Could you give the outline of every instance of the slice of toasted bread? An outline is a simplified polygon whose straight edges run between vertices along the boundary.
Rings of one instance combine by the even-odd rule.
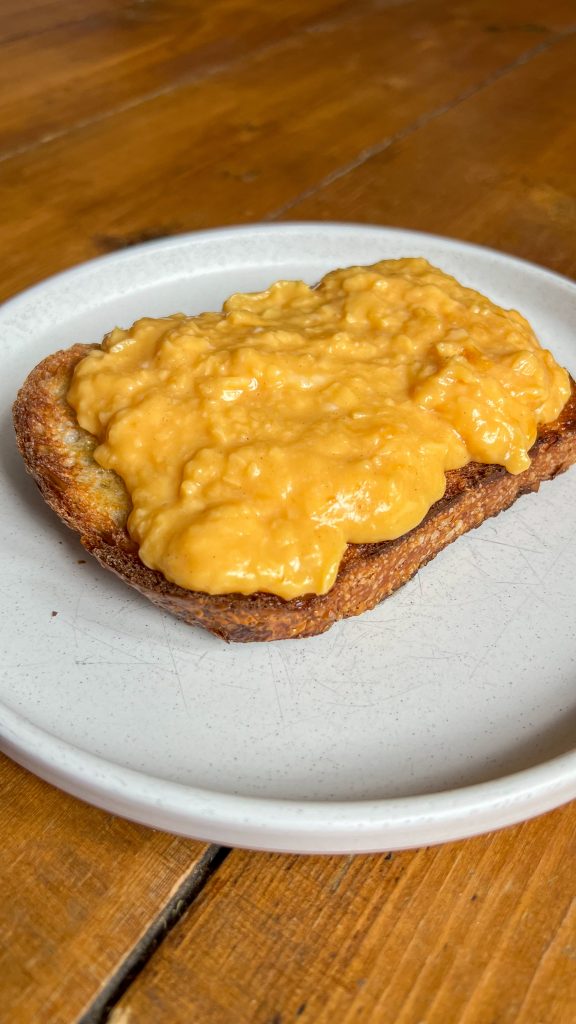
[[[337,620],[367,611],[402,585],[451,541],[510,506],[523,493],[538,490],[540,483],[561,473],[576,461],[576,385],[558,421],[543,427],[531,452],[530,469],[514,477],[500,466],[473,463],[447,474],[446,495],[435,504],[420,525],[395,541],[347,546],[335,584],[328,593],[287,600],[267,593],[214,595],[186,590],[167,581],[161,573],[147,568],[139,559],[137,548],[125,529],[131,502],[119,476],[98,466],[92,455],[97,440],[80,428],[65,398],[74,368],[91,346],[78,345],[45,358],[29,375],[14,404],[14,421],[19,448],[46,501],[70,527],[79,533],[83,544],[101,563],[162,608],[191,624],[198,624],[226,640],[244,642],[306,637],[324,632]]]

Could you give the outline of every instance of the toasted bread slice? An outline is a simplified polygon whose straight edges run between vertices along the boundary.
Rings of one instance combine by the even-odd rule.
[[[114,472],[102,469],[92,457],[97,441],[78,426],[75,414],[65,399],[75,366],[92,346],[77,345],[49,356],[32,371],[18,395],[14,408],[14,421],[19,449],[45,500],[68,525],[79,533],[83,545],[105,566],[160,607],[191,624],[197,624],[228,641],[244,642],[307,637],[324,632],[338,619],[359,614],[373,607],[401,586],[451,541],[510,506],[523,493],[538,490],[540,483],[559,474],[576,461],[576,386],[573,382],[571,396],[557,421],[542,427],[532,450],[530,468],[515,477],[499,466],[473,463],[447,474],[446,494],[431,509],[420,525],[397,540],[372,544],[348,545],[335,583],[328,593],[287,600],[267,593],[214,595],[186,590],[167,581],[160,572],[147,568],[139,559],[137,548],[125,529],[131,503],[122,481]]]

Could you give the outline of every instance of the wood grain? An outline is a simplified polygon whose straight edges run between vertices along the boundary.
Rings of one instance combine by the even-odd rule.
[[[196,83],[220,70],[243,63],[250,53],[283,44],[287,38],[318,31],[336,21],[350,18],[345,0],[291,0],[290,5],[271,4],[265,0],[214,0],[210,4],[173,2],[75,5],[69,12],[62,11],[43,31],[17,35],[3,44],[0,71],[0,156],[81,126],[186,84]],[[366,8],[369,0],[357,0],[356,11]]]
[[[68,796],[38,779],[0,754],[0,804],[2,901],[0,911],[0,1019],[11,1024],[68,1024],[76,1019],[102,990],[180,886],[211,852],[207,845],[173,837],[115,818]]]
[[[576,269],[575,123],[576,49],[574,0],[358,0],[292,0],[276,5],[260,0],[84,0],[3,0],[0,11],[0,240],[6,255],[0,289],[3,297],[75,262],[158,235],[257,219],[302,218],[357,220],[416,228],[483,242],[573,274]],[[199,1024],[365,1024],[571,1024],[576,1018],[576,925],[574,903],[575,805],[513,829],[441,848],[357,858],[300,858],[233,852],[117,1003],[115,1024],[181,1022]],[[206,846],[156,833],[84,806],[0,758],[3,896],[0,912],[0,1015],[14,1024],[76,1021],[101,994],[118,988],[151,930],[209,853]],[[105,1020],[101,1006],[90,1021]]]
[[[352,9],[347,21],[287,41],[271,53],[248,55],[243,65],[156,97],[1,163],[0,168],[0,205],[6,211],[0,226],[0,242],[10,255],[0,286],[3,297],[55,271],[116,247],[162,235],[214,225],[262,219],[292,208],[295,200],[346,169],[366,163],[367,155],[400,136],[420,132],[428,119],[440,120],[445,110],[463,105],[467,95],[483,91],[495,76],[511,81],[521,61],[528,67],[542,46],[554,46],[557,29],[535,28],[516,14],[504,31],[487,31],[503,13],[499,0],[454,1],[441,5],[422,1],[391,7],[376,7],[368,14]],[[335,211],[344,219],[358,219],[363,208],[353,188]],[[471,201],[465,176],[453,198],[454,209],[470,208]],[[420,185],[405,199],[407,220],[414,221],[420,201]],[[385,208],[395,202],[390,194],[381,213],[372,208],[370,216],[379,223],[386,219]],[[425,195],[434,179],[429,175],[421,186]],[[458,233],[452,216],[449,229]]]
[[[234,1024],[349,1024],[373,1020],[379,1024],[466,1024],[476,1023],[569,1024],[576,1010],[576,922],[573,867],[576,854],[576,805],[500,833],[444,846],[377,856],[304,858],[233,852],[121,1001],[111,1022]]]
[[[112,12],[115,8],[133,5],[135,0],[92,0],[82,5],[75,0],[26,0],[26,4],[19,0],[3,0],[0,15],[0,45],[4,46],[15,39],[28,36],[37,39],[45,32],[60,26],[69,26],[92,17]]]
[[[558,38],[529,61],[520,63],[511,74],[500,76],[473,95],[404,136],[387,142],[352,168],[343,167],[336,177],[280,213],[284,218],[339,219],[347,216],[352,201],[356,218],[428,231],[479,242],[534,260],[569,275],[576,275],[576,186],[576,121],[570,108],[576,91],[576,32]]]

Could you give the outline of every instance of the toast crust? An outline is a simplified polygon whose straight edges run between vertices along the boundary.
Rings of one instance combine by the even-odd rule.
[[[472,462],[461,469],[448,472],[446,492],[417,527],[396,540],[379,543],[348,545],[332,589],[324,595],[309,594],[289,601],[269,593],[212,595],[183,589],[140,561],[136,544],[127,534],[126,523],[131,505],[124,484],[116,474],[98,466],[92,455],[98,441],[80,427],[66,397],[74,368],[93,346],[79,344],[45,358],[30,374],[18,394],[13,411],[17,443],[25,463],[48,504],[70,528],[79,533],[82,544],[103,565],[164,610],[189,623],[199,625],[227,641],[245,642],[307,637],[326,631],[336,620],[363,613],[390,595],[453,540],[510,506],[522,494],[538,490],[540,483],[561,473],[576,461],[576,386],[573,381],[571,395],[558,420],[541,428],[531,452],[531,465],[525,472],[513,477],[503,467]]]

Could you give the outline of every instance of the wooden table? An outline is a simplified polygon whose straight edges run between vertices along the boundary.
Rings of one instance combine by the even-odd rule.
[[[0,11],[0,142],[4,297],[81,260],[158,236],[223,224],[276,219],[352,220],[410,227],[477,241],[571,274],[576,273],[576,4],[571,0],[291,0],[276,4],[262,0],[83,0],[3,0]],[[158,833],[111,817],[55,790],[4,758],[0,762],[3,899],[0,912],[0,1018],[12,1024],[67,1022],[226,1024],[348,1024],[551,1023],[576,1021],[576,922],[573,906],[576,809],[570,805],[526,824],[477,839],[401,853],[351,857],[295,857],[226,850]]]

